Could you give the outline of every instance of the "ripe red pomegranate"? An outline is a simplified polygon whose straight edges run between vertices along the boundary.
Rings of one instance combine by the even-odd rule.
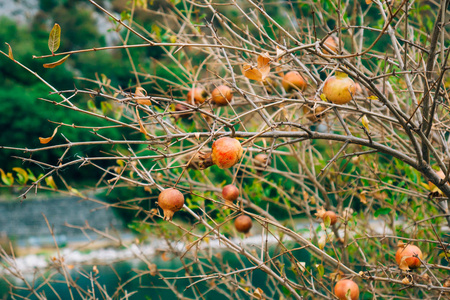
[[[234,224],[237,231],[243,233],[248,233],[250,230],[252,226],[252,221],[250,217],[246,215],[240,215],[240,216],[236,218]]]
[[[353,281],[348,279],[344,279],[337,282],[334,289],[335,296],[339,298],[341,300],[346,300],[350,299],[353,300],[357,300],[359,297],[359,288],[357,284]],[[348,294],[349,297],[347,297],[347,292]]]
[[[329,78],[326,81],[323,88],[323,92],[328,100],[336,104],[345,104],[351,101],[353,96],[356,94],[356,87],[354,81],[345,73],[340,72],[336,72],[336,75]]]
[[[290,92],[292,89],[297,88],[302,91],[306,89],[307,85],[307,83],[305,79],[299,72],[295,71],[290,71],[284,75],[282,81],[282,85],[286,92]]]
[[[415,269],[419,267],[421,265],[421,261],[416,257],[413,256],[416,255],[422,260],[423,256],[421,250],[416,246],[403,244],[397,250],[395,258],[398,265],[403,269],[404,266],[406,266],[411,269]],[[401,265],[402,264],[402,260],[404,260],[404,265]]]
[[[170,188],[163,190],[159,195],[158,200],[158,204],[163,210],[164,216],[164,220],[172,220],[174,213],[178,211],[183,207],[184,203],[184,197],[182,193],[178,190],[174,188]]]
[[[338,47],[337,38],[333,37],[334,36],[330,36],[325,40],[324,45],[326,46],[331,50],[333,51],[331,52],[337,53]],[[330,54],[327,50],[323,50],[324,53],[326,54]]]
[[[212,152],[211,159],[212,157],[212,162],[222,169],[226,169],[231,167],[238,163],[241,158],[243,153],[243,149],[239,141],[236,139],[228,137],[222,137],[215,141],[212,146]]]
[[[191,104],[197,103],[198,104],[205,102],[208,96],[208,95],[204,89],[199,87],[195,87],[197,88],[193,88],[188,92],[187,97],[187,102]]]
[[[224,106],[228,105],[231,101],[233,96],[232,91],[230,87],[223,85],[221,85],[214,89],[211,95],[212,97],[212,101],[218,106]]]
[[[236,201],[239,196],[239,190],[235,185],[231,184],[224,186],[222,190],[222,196],[225,200],[225,203],[228,205],[232,205],[234,201]]]

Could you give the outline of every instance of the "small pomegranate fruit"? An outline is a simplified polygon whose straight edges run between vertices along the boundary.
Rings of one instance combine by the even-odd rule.
[[[326,211],[325,209],[321,208],[320,207],[315,215],[319,218],[321,218],[324,222],[327,217],[331,218],[330,219],[330,225],[333,225],[337,223],[338,219],[338,217],[336,213],[332,211]]]
[[[248,233],[250,230],[252,226],[252,221],[250,217],[246,215],[240,215],[240,216],[236,218],[234,224],[237,231],[243,233]]]
[[[188,112],[189,108],[181,103],[177,103],[175,106],[175,111],[180,113],[175,114],[175,118],[189,118],[192,114],[192,112]]]
[[[211,95],[212,97],[212,101],[218,106],[224,106],[228,105],[231,101],[233,96],[232,91],[230,87],[223,85],[221,85],[214,89]]]
[[[232,205],[234,201],[236,201],[239,196],[239,190],[235,185],[231,184],[224,186],[222,190],[222,196],[225,200],[225,203],[228,205]]]
[[[331,50],[333,51],[331,52],[337,53],[338,47],[337,38],[333,37],[334,36],[330,36],[325,40],[324,45],[326,46]],[[323,50],[324,53],[326,54],[330,54],[327,50]]]
[[[339,298],[341,300],[346,300],[350,299],[353,300],[357,300],[359,297],[359,288],[357,284],[353,281],[348,279],[342,279],[336,283],[334,290],[335,296]],[[348,295],[349,297],[346,296]]]
[[[192,104],[195,103],[200,104],[205,102],[208,96],[208,95],[204,89],[199,87],[195,87],[197,88],[193,88],[188,92],[187,97],[187,102]]]
[[[164,220],[172,220],[174,213],[178,211],[183,207],[184,203],[184,197],[182,193],[178,190],[174,188],[169,188],[164,190],[159,194],[158,199],[158,204],[163,210],[164,216]]]
[[[263,153],[259,153],[261,154],[258,154],[254,157],[255,161],[255,166],[260,167],[264,167],[266,164],[268,159],[268,155],[267,155]]]
[[[325,222],[325,220],[328,216],[330,219],[330,225],[333,225],[337,223],[338,217],[336,213],[332,211],[326,211],[323,217],[322,218]]]
[[[320,114],[327,109],[325,108],[327,107],[321,105],[313,107],[310,107],[306,105],[304,106],[303,107],[303,111],[307,119],[311,121],[312,122],[317,122],[321,120],[324,116],[326,114]]]
[[[307,83],[305,79],[299,72],[295,71],[290,71],[283,76],[282,83],[283,88],[289,93],[292,89],[297,88],[302,91],[306,89],[307,85]]]
[[[345,73],[340,72],[336,72],[336,75],[329,78],[326,81],[323,88],[323,92],[328,100],[335,104],[345,104],[351,101],[356,92],[356,87],[354,81]]]
[[[407,269],[406,266],[410,269],[414,269],[418,268],[421,264],[421,261],[416,257],[413,255],[417,255],[421,260],[423,256],[421,251],[417,246],[404,244],[400,246],[399,246],[398,250],[397,250],[395,258],[397,263],[401,269]]]
[[[241,158],[243,153],[243,149],[240,143],[237,139],[228,137],[222,137],[214,142],[212,146],[212,152],[211,159],[212,157],[212,162],[222,169],[226,169],[231,167],[238,163]]]

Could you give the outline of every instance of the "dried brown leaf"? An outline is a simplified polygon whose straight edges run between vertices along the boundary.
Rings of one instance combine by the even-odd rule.
[[[147,93],[145,89],[139,86],[137,86],[135,92],[135,96],[141,98],[147,97]],[[146,105],[150,105],[152,104],[150,100],[148,99],[138,99],[135,101],[139,104]]]
[[[59,127],[59,126],[55,128],[53,133],[51,137],[44,138],[40,137],[39,138],[41,144],[46,144],[50,142],[52,140],[56,134]]]
[[[139,115],[139,111],[137,107],[136,108],[136,113],[137,117],[140,127],[140,132],[146,135],[147,137],[148,133],[147,130],[146,130],[142,121]]]
[[[243,66],[243,75],[252,80],[260,81],[264,81],[267,76],[269,75],[270,71],[270,63],[272,59],[268,53],[267,52],[262,54],[261,53],[258,57],[257,62],[257,67],[251,66],[253,65],[245,64]]]
[[[65,56],[61,59],[57,61],[52,63],[48,63],[43,65],[44,68],[53,68],[62,64],[69,58],[70,54],[69,54]]]

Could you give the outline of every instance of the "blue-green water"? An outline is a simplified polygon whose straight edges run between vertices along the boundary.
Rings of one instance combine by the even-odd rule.
[[[250,282],[254,287],[260,287],[267,295],[276,298],[280,296],[273,292],[273,285],[264,272],[259,270],[255,270],[234,275],[225,279],[211,279],[197,284],[188,289],[185,288],[199,278],[189,279],[185,278],[177,279],[167,279],[167,283],[159,275],[153,276],[149,274],[147,265],[140,261],[136,260],[129,262],[120,262],[109,265],[97,265],[98,271],[97,280],[100,286],[107,291],[108,296],[113,296],[119,286],[123,285],[119,292],[114,295],[114,299],[121,299],[127,294],[134,293],[127,299],[178,299],[175,293],[166,284],[173,285],[182,296],[195,299],[200,294],[206,299],[222,300],[229,299],[250,299],[243,291],[236,290],[230,291],[225,282],[229,280],[238,281],[243,286]],[[253,266],[247,259],[230,252],[221,252],[212,256],[211,260],[200,259],[197,263],[185,258],[182,263],[180,258],[161,255],[147,258],[152,264],[156,264],[158,269],[165,278],[172,277],[182,277],[202,274],[200,267],[207,274],[213,274],[220,270],[224,272],[230,272],[235,270]],[[48,300],[59,299],[72,299],[63,275],[59,274],[51,282],[54,292],[47,284],[37,290],[38,294],[44,294]],[[90,291],[92,296],[95,292],[96,299],[103,299],[99,288],[95,287],[92,294],[91,280],[80,274],[92,274],[92,266],[75,267],[71,272],[71,276],[84,291]],[[11,299],[8,286],[5,282],[0,282],[0,299]],[[309,253],[303,249],[292,253],[300,261],[309,261],[310,257]],[[28,291],[20,290],[12,291],[28,299],[37,299],[37,297]],[[81,295],[75,289],[71,288],[73,299],[83,299],[88,298],[86,293]],[[35,288],[40,286],[43,281],[42,277],[32,282],[32,276],[28,276],[29,281]],[[286,267],[285,269],[286,275],[291,278],[296,275]],[[289,264],[288,255],[284,255],[287,265]],[[270,251],[271,255],[276,251],[273,247]],[[143,272],[148,272],[141,276],[135,276]],[[44,273],[47,277],[50,273]]]

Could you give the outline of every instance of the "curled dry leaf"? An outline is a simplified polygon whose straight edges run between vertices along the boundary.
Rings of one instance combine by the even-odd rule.
[[[136,114],[139,124],[140,128],[140,132],[146,135],[148,135],[148,133],[144,126],[144,125],[139,115],[139,111],[137,107],[136,108]]]
[[[41,144],[46,144],[50,142],[52,140],[56,134],[59,127],[59,126],[55,128],[53,133],[51,137],[44,138],[40,137],[39,138]]]
[[[141,98],[147,97],[147,93],[145,89],[139,86],[137,86],[135,92],[135,96]],[[147,105],[151,105],[151,101],[148,99],[136,99],[136,101],[138,104]]]
[[[406,271],[410,270],[409,266],[408,265],[407,259],[412,257],[413,256],[409,256],[405,255],[406,256],[403,256],[399,265],[399,268],[402,270]]]
[[[43,64],[43,67],[46,68],[53,68],[62,64],[69,58],[70,54],[69,54],[65,56],[61,59],[55,62],[51,63]]]
[[[407,278],[409,277],[406,277],[402,279],[402,283],[405,284],[410,284],[411,283],[409,279]]]
[[[7,43],[5,41],[5,43],[8,47],[8,56],[11,60],[15,61],[13,55],[11,46]]]
[[[267,53],[260,54],[257,60],[257,66],[255,67],[249,64],[244,64],[243,68],[243,72],[244,76],[252,80],[261,81],[265,81],[266,77],[269,75],[270,71],[270,61],[272,60],[269,54],[266,52]]]
[[[367,204],[366,193],[368,192],[364,191],[360,193],[360,202],[364,204]]]
[[[253,296],[254,296],[259,299],[262,299],[264,294],[264,291],[260,288],[259,287],[253,292]]]

